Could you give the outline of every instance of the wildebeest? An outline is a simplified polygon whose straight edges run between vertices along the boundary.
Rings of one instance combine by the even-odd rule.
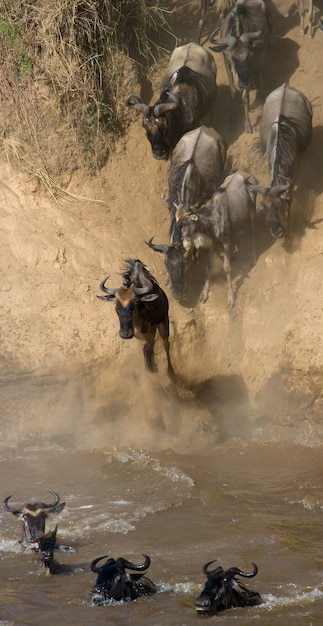
[[[272,235],[276,240],[288,237],[289,231],[289,220],[294,188],[296,181],[300,156],[310,142],[312,135],[312,107],[306,95],[285,83],[267,95],[259,127],[260,144],[258,141],[257,147],[262,147],[266,152],[267,160],[270,171],[271,181],[269,189],[259,185],[254,188],[263,196],[263,205]]]
[[[199,614],[214,613],[237,607],[255,606],[262,603],[262,598],[258,592],[251,591],[235,579],[236,575],[248,578],[254,577],[258,572],[258,568],[254,562],[252,573],[247,573],[235,567],[225,570],[220,565],[213,570],[209,570],[209,566],[215,561],[210,561],[204,565],[203,572],[207,577],[207,581],[201,594],[195,599],[194,606],[196,610]]]
[[[176,213],[177,227],[177,240],[169,245],[161,245],[157,247],[154,243],[154,249],[164,253],[174,263],[168,262],[167,267],[171,284],[176,286],[176,293],[185,293],[185,271],[189,260],[198,254],[199,249],[209,249],[208,273],[202,292],[201,302],[206,302],[209,289],[209,273],[213,265],[213,256],[214,250],[219,253],[219,246],[224,258],[224,270],[227,276],[228,288],[228,303],[231,308],[234,304],[234,298],[231,277],[231,259],[241,228],[245,222],[249,221],[252,228],[252,264],[256,262],[256,256],[254,234],[254,226],[256,210],[256,192],[253,188],[257,183],[256,178],[242,170],[228,176],[206,205],[195,212],[186,213],[181,206]]]
[[[49,491],[54,497],[54,501],[48,504],[43,502],[29,503],[20,505],[17,507],[10,507],[8,503],[12,495],[8,496],[3,502],[3,505],[7,511],[19,517],[23,524],[22,537],[22,541],[37,541],[38,537],[45,532],[46,520],[49,514],[56,514],[62,511],[65,506],[65,502],[60,503],[60,497],[55,491]]]
[[[123,274],[123,284],[118,288],[106,288],[106,282],[109,277],[105,278],[100,284],[100,288],[106,295],[97,297],[103,300],[114,301],[120,325],[119,335],[123,339],[129,339],[134,336],[144,340],[144,354],[146,366],[150,372],[156,372],[156,367],[154,357],[154,345],[157,327],[163,343],[167,358],[169,375],[173,373],[173,369],[170,357],[168,299],[165,293],[156,280],[140,260],[126,259]]]
[[[54,555],[54,550],[58,550],[69,553],[74,553],[75,549],[70,546],[68,546],[57,543],[56,539],[57,531],[57,524],[55,529],[46,533],[40,534],[37,540],[33,541],[28,541],[24,540],[20,542],[23,548],[27,549],[32,549],[35,551],[40,553],[40,560],[44,565],[46,574],[56,574],[61,573],[67,570],[67,567],[55,560]]]
[[[127,97],[126,102],[127,106],[143,113],[143,126],[152,149],[153,156],[157,159],[168,159],[178,141],[184,133],[199,126],[202,119],[207,115],[212,116],[217,92],[216,79],[216,65],[212,55],[197,43],[191,42],[175,49],[172,54],[161,86],[158,100],[152,105],[144,104],[139,97],[133,94]]]
[[[153,238],[146,242],[149,247],[165,255],[165,263],[170,280],[170,284],[174,297],[179,300],[185,297],[185,283],[184,279],[185,265],[182,252],[182,245],[180,233],[180,226],[176,219],[177,206],[182,206],[186,212],[199,207],[210,198],[215,190],[223,180],[224,167],[226,158],[226,149],[222,137],[212,128],[202,126],[183,135],[176,146],[171,159],[168,177],[168,206],[171,218],[170,233],[170,245],[160,245],[153,243]]]
[[[143,555],[145,560],[142,564],[136,565],[121,557],[115,560],[112,556],[102,565],[98,567],[97,563],[108,556],[102,556],[93,560],[91,564],[91,570],[97,574],[96,584],[92,589],[90,596],[92,605],[102,605],[110,603],[112,600],[128,602],[135,600],[139,597],[156,593],[156,588],[153,582],[144,575],[150,564],[150,556]],[[139,573],[129,574],[126,570],[126,568]]]
[[[210,43],[216,44],[210,48],[217,53],[222,51],[229,82],[232,98],[236,95],[235,79],[237,79],[239,89],[242,94],[245,116],[245,128],[246,132],[252,132],[249,114],[249,90],[256,88],[263,93],[264,63],[266,54],[270,44],[271,24],[271,19],[264,0],[237,0],[231,11],[224,19],[220,27],[220,38],[216,39],[217,30],[209,36]]]

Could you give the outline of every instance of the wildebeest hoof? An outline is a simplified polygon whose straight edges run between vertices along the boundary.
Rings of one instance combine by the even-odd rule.
[[[319,19],[319,27],[322,32],[323,30],[323,19],[321,16]]]

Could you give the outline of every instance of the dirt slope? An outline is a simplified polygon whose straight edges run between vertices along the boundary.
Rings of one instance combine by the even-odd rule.
[[[113,306],[97,300],[99,281],[109,273],[112,285],[117,286],[123,259],[130,257],[141,258],[164,287],[166,276],[162,257],[147,248],[143,241],[154,234],[159,241],[167,241],[168,215],[162,196],[166,174],[166,164],[153,160],[138,117],[135,113],[129,133],[96,179],[75,174],[68,187],[69,196],[59,204],[37,190],[33,181],[4,162],[0,163],[0,198],[1,364],[4,377],[17,372],[58,372],[89,368],[119,368],[128,360],[135,368],[143,367],[141,345],[138,341],[122,342],[118,337],[118,324]],[[198,283],[185,307],[170,298],[172,356],[175,369],[186,380],[196,383],[215,377],[231,383],[225,393],[235,393],[234,380],[245,386],[246,394],[256,400],[258,410],[285,411],[286,415],[319,417],[323,376],[322,310],[323,306],[322,274],[323,270],[323,169],[322,150],[323,128],[321,62],[323,35],[316,27],[313,40],[300,36],[297,14],[287,1],[280,1],[274,12],[274,34],[267,71],[268,91],[285,81],[304,92],[314,106],[313,140],[303,159],[293,207],[293,240],[288,250],[273,243],[260,210],[257,227],[258,264],[250,269],[247,240],[234,260],[234,276],[237,296],[235,309],[228,311],[226,285],[220,265],[215,268],[208,303],[199,304]],[[253,174],[265,185],[269,182],[266,161],[251,149],[262,108],[255,103],[252,111],[253,135],[244,134],[242,107],[231,103],[221,56],[217,56],[218,76],[218,128],[229,145],[228,173],[234,169],[244,169]],[[188,14],[186,2],[180,2],[172,19],[181,43],[195,37],[197,12]],[[164,369],[163,353],[158,345],[156,358]],[[154,89],[159,84],[159,72],[153,76]]]

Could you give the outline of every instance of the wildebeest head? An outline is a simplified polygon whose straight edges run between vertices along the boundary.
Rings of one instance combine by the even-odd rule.
[[[289,218],[292,190],[291,180],[284,184],[275,185],[269,188],[266,188],[261,185],[252,185],[251,188],[263,196],[262,205],[264,209],[267,223],[268,223],[271,234],[276,241],[285,239],[288,237],[289,229]]]
[[[207,569],[215,561],[210,561],[204,565],[203,570],[207,577],[207,581],[201,594],[195,599],[194,606],[198,613],[217,612],[236,607],[253,606],[261,603],[262,599],[258,593],[249,590],[235,579],[236,574],[237,575],[249,578],[256,576],[258,570],[257,566],[253,563],[254,568],[251,573],[246,573],[235,567],[229,569],[225,571],[220,566],[212,570]]]
[[[109,288],[105,286],[109,276],[100,283],[100,288],[106,295],[97,297],[101,299],[115,302],[116,311],[119,319],[120,327],[119,333],[121,338],[126,339],[131,339],[134,335],[134,317],[136,305],[140,302],[150,302],[158,298],[158,294],[150,292],[153,286],[152,282],[146,275],[140,262],[135,262],[134,267],[128,265],[123,274],[123,285],[119,288]]]
[[[48,504],[43,502],[40,502],[23,504],[18,507],[10,507],[8,503],[12,495],[8,496],[3,502],[3,505],[7,511],[19,517],[19,518],[23,523],[23,532],[22,539],[28,541],[37,541],[38,537],[45,532],[46,520],[49,514],[52,514],[61,512],[65,506],[65,502],[61,503],[59,495],[53,491],[49,491],[54,497],[54,502]]]
[[[55,573],[55,565],[59,565],[54,558],[54,550],[59,550],[70,553],[74,553],[76,551],[71,547],[57,543],[56,538],[58,525],[56,525],[54,530],[40,535],[36,541],[28,541],[24,540],[20,542],[23,548],[28,549],[32,549],[40,553],[40,560],[44,565],[47,574],[51,573]]]
[[[141,595],[147,595],[156,592],[155,586],[150,581],[142,575],[150,564],[150,559],[148,555],[143,555],[145,560],[142,564],[136,565],[121,557],[116,560],[111,557],[102,565],[98,567],[97,563],[108,556],[102,556],[93,560],[91,564],[91,570],[97,574],[96,583],[91,592],[91,599],[92,603],[97,605],[106,603],[112,600],[128,602],[135,599]],[[125,568],[141,573],[137,574],[129,574]]]
[[[254,53],[257,48],[263,46],[263,41],[261,38],[261,31],[255,31],[257,32],[244,33],[237,37],[230,34],[223,38],[216,40],[213,32],[210,36],[210,42],[217,44],[209,49],[216,52],[227,51],[229,52],[231,60],[236,72],[240,89],[247,89],[253,87],[252,82]]]
[[[152,106],[143,103],[139,97],[132,94],[127,97],[126,102],[127,106],[142,113],[142,123],[151,146],[153,156],[158,160],[167,160],[174,146],[174,139],[171,132],[171,120],[170,116],[174,110],[179,106],[179,93],[174,93],[166,90],[160,100]]]
[[[145,243],[152,249],[163,254],[171,288],[173,295],[177,300],[182,300],[186,297],[185,278],[185,272],[186,262],[183,248],[181,242],[171,242],[169,245],[165,244],[157,244],[153,243],[154,236],[147,241]]]

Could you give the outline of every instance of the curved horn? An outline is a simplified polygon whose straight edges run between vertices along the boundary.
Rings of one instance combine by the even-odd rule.
[[[97,567],[97,564],[99,561],[108,557],[108,555],[104,555],[104,556],[99,557],[95,559],[91,562],[90,567],[93,572],[98,573],[100,570],[101,569]]]
[[[208,562],[203,566],[203,573],[208,576],[209,575],[216,573],[218,571],[223,571],[223,568],[219,566],[213,570],[209,570],[208,568],[211,564],[216,562],[216,559]]]
[[[43,508],[51,508],[59,504],[60,500],[60,498],[58,494],[56,492],[48,490],[48,492],[52,494],[54,497],[54,502],[50,504],[42,503]]]
[[[149,106],[142,102],[141,99],[133,94],[131,94],[126,98],[125,103],[125,105],[136,110],[140,111],[143,115],[147,115],[149,107]]]
[[[16,509],[9,507],[8,502],[12,495],[11,495],[4,499],[3,504],[4,508],[9,512],[10,512],[15,515],[17,515],[23,511],[24,505],[22,505],[17,509]]]
[[[145,241],[146,245],[147,245],[152,249],[159,252],[166,254],[169,248],[169,245],[165,244],[154,244],[153,242],[154,236],[150,238],[149,241]]]
[[[145,570],[149,567],[151,560],[149,556],[147,555],[141,555],[143,556],[145,560],[143,564],[137,565],[136,565],[125,559],[121,557],[118,560],[122,562],[123,565],[129,569],[131,569],[137,571],[141,571]]]
[[[215,37],[219,34],[220,29],[219,25],[209,36],[209,38],[208,38],[211,43],[216,43]]]
[[[134,271],[135,275],[139,282],[142,286],[141,287],[137,287],[133,285],[133,290],[135,294],[139,296],[147,294],[152,288],[152,283],[151,281],[145,274],[140,263],[136,262],[135,265]]]
[[[113,289],[105,287],[105,284],[109,277],[108,275],[100,284],[100,289],[104,292],[110,295],[115,296],[115,295],[118,290],[118,288],[113,288]]]
[[[247,45],[254,40],[257,39],[261,36],[262,32],[261,30],[257,31],[244,33],[240,36],[240,41],[245,44]]]
[[[290,184],[288,183],[289,184],[284,184],[276,185],[270,189],[270,195],[275,197],[276,196],[283,192],[288,190],[290,188]]]
[[[232,577],[236,575],[239,575],[243,577],[250,578],[256,576],[258,572],[258,568],[256,564],[252,562],[252,564],[254,568],[252,572],[248,573],[244,572],[240,569],[235,567],[231,568],[226,572],[226,576],[228,577]]]
[[[155,105],[153,110],[156,117],[158,117],[169,110],[173,110],[178,107],[180,98],[180,93],[179,91],[177,92],[166,92],[168,93],[169,101],[164,103],[160,103]]]

